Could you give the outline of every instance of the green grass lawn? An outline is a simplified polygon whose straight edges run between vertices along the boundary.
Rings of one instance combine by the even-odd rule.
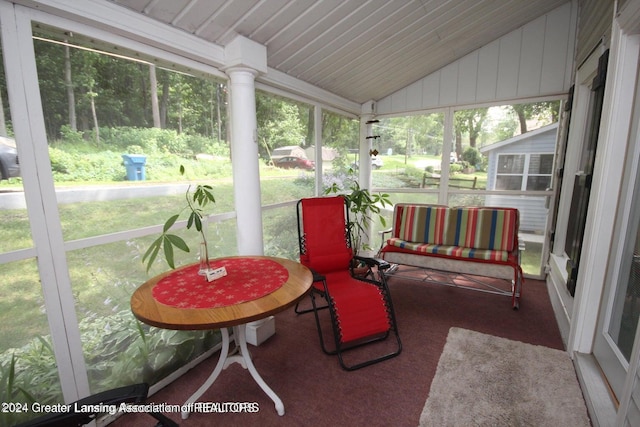
[[[79,318],[105,315],[128,306],[128,298],[135,288],[151,275],[166,270],[167,266],[159,260],[148,275],[140,259],[156,235],[67,252],[67,257],[73,292]],[[68,241],[161,224],[184,204],[184,195],[87,202],[59,205],[59,209],[64,239]],[[0,340],[0,351],[23,344],[35,336],[48,334],[43,298],[35,261],[11,262],[3,266],[3,280],[6,285],[0,305],[0,321],[4,323]],[[313,194],[313,172],[283,170],[261,164],[263,205],[309,197]],[[297,233],[295,227],[295,210],[281,209],[264,214],[265,250],[267,254],[297,258]],[[404,188],[408,173],[420,180],[426,164],[438,163],[438,158],[431,156],[414,156],[406,159],[403,155],[383,156],[384,166],[373,172],[374,186],[388,188]],[[32,246],[29,221],[25,210],[0,210],[0,253]],[[235,221],[230,220],[217,224],[209,224],[208,230],[211,250],[215,257],[236,252]],[[214,188],[216,202],[210,213],[233,212],[233,187],[230,179],[213,177],[207,180]],[[539,273],[540,252],[529,246],[523,255],[523,266],[526,272]],[[178,254],[179,263],[196,262],[197,253]],[[181,232],[194,248],[198,246],[198,237],[194,232]],[[391,201],[404,201],[410,194],[392,194]],[[479,182],[486,182],[486,173],[475,172]],[[21,188],[14,182],[2,186],[9,188]],[[70,182],[59,186],[76,185]]]

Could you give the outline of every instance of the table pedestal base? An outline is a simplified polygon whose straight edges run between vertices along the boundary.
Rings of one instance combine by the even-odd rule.
[[[247,346],[245,329],[246,325],[243,324],[233,327],[234,340],[236,341],[236,347],[237,352],[229,356],[229,348],[230,340],[227,328],[221,328],[222,340],[222,346],[219,360],[215,368],[209,377],[204,383],[185,403],[185,407],[196,402],[213,383],[221,372],[233,363],[239,363],[243,368],[248,369],[251,375],[264,392],[273,400],[278,415],[283,416],[285,412],[283,402],[269,386],[264,381],[257,371],[251,359]],[[189,415],[189,411],[182,411],[182,419],[187,419]]]

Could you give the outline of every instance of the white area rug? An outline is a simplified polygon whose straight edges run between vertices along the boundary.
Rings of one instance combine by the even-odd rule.
[[[433,380],[428,398],[420,418],[420,427],[465,426],[568,426],[577,427],[590,425],[585,404],[571,360],[566,352],[541,346],[537,346],[458,328],[451,328]]]

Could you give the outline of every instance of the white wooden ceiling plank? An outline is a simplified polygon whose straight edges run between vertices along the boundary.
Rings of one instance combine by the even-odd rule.
[[[318,68],[324,64],[324,68],[330,68],[353,55],[353,50],[360,51],[367,48],[362,45],[368,41],[375,45],[372,39],[378,37],[381,42],[385,40],[384,32],[400,20],[405,19],[415,11],[415,6],[407,2],[404,7],[399,7],[395,4],[384,0],[380,0],[381,6],[365,17],[361,18],[353,25],[342,31],[336,31],[336,36],[327,42],[324,38],[318,42],[318,46],[314,46],[311,53],[306,58],[301,60],[293,67],[288,68],[293,75],[305,76],[313,80],[319,74]],[[349,22],[343,23],[348,26]]]
[[[214,23],[220,14],[223,13],[226,8],[231,7],[233,0],[227,0],[224,2],[207,17],[194,32],[198,36],[210,41],[215,41],[215,38],[207,37],[204,33],[210,26],[215,25]]]
[[[279,63],[277,68],[285,68],[292,71],[295,76],[295,71],[288,65],[296,61],[294,65],[299,67],[303,66],[301,62],[321,49],[334,41],[366,19],[380,6],[387,4],[384,0],[368,0],[351,11],[342,11],[340,19],[336,20],[321,33],[309,41],[305,46],[298,48],[298,50]],[[326,20],[329,21],[330,17]]]
[[[368,70],[372,70],[388,59],[389,55],[395,53],[402,52],[407,46],[411,45],[424,36],[424,31],[420,31],[421,27],[425,27],[430,15],[421,15],[416,14],[416,19],[404,27],[400,28],[395,34],[391,35],[386,39],[362,49],[358,50],[358,55],[352,55],[350,59],[339,67],[326,71],[321,78],[313,81],[317,84],[322,84],[327,81],[336,79],[335,76],[343,73],[350,74],[353,69],[357,69],[364,73]],[[434,40],[438,38],[437,34],[430,31],[426,34]],[[435,10],[431,13],[436,13],[439,11]],[[347,83],[342,87],[348,87]],[[370,81],[365,74],[365,78]]]
[[[403,75],[407,80],[405,84],[410,84],[414,81],[437,70],[442,66],[426,66],[421,64],[447,64],[469,53],[458,48],[459,45],[464,46],[468,49],[472,47],[479,49],[479,41],[487,43],[477,37],[475,31],[470,31],[465,33],[463,31],[464,39],[459,34],[457,40],[449,39],[443,39],[434,44],[429,50],[429,56],[428,61],[421,60],[422,56],[419,51],[425,46],[421,45],[412,46],[410,50],[405,50],[403,57],[399,59],[399,64],[395,69],[382,67],[370,74],[369,78],[375,80],[380,79],[383,77],[374,73],[392,73],[396,76],[395,81],[401,83]],[[499,20],[506,19],[510,19],[515,10],[502,8],[498,13],[494,12],[492,16]],[[362,90],[363,82],[350,81],[348,86],[353,92]],[[414,75],[404,74],[399,74],[404,70],[414,70]],[[472,25],[462,22],[454,24],[458,28],[467,25]],[[474,22],[483,22],[485,21],[476,17]]]
[[[253,40],[262,44],[268,47],[273,39],[274,41],[281,34],[305,13],[311,8],[315,0],[290,0],[287,4],[283,6],[280,10],[274,11],[270,18],[265,20],[263,25],[248,36]]]
[[[335,22],[340,20],[344,16],[349,16],[356,7],[354,2],[345,2],[338,0],[323,0],[322,5],[323,9],[316,10],[316,13],[309,15],[307,20],[300,22],[292,29],[296,31],[286,42],[279,45],[274,43],[270,45],[270,62],[275,68],[279,68],[283,60],[295,54],[317,38],[322,36],[323,34],[331,29]]]
[[[188,3],[188,0],[176,0],[169,2],[159,0],[155,0],[148,4],[143,12],[150,17],[165,23],[170,23],[178,12],[179,13]]]
[[[212,17],[212,19],[204,23],[196,30],[196,34],[208,40],[211,40],[219,44],[224,44],[224,39],[221,43],[221,38],[227,30],[233,30],[233,24],[249,11],[260,0],[244,0],[240,2],[232,0],[228,0]]]
[[[142,13],[147,6],[152,0],[113,0],[113,3],[120,5],[138,12]]]
[[[254,33],[263,27],[273,21],[290,2],[290,0],[262,0],[253,7],[251,11],[244,16],[241,21],[237,22],[234,27],[237,32],[251,39],[254,39]]]
[[[195,7],[198,2],[198,0],[188,0],[190,1],[186,4],[184,6],[181,10],[172,17],[171,22],[170,20],[171,25],[178,26],[183,17],[189,13],[193,7]]]
[[[395,69],[408,70],[403,64],[408,60],[414,60],[416,57],[411,57],[405,53],[407,50],[418,49],[423,53],[419,57],[424,57],[429,47],[439,44],[440,36],[431,32],[425,35],[417,35],[413,32],[409,36],[397,41],[401,44],[392,46],[391,49],[387,49],[376,52],[366,58],[362,58],[357,67],[361,70],[371,70],[367,75],[367,80],[371,81],[375,78],[385,79],[385,75],[389,75],[389,64],[396,64]],[[468,8],[468,4],[459,1],[454,7],[442,12],[443,21],[448,22]],[[357,90],[358,86],[363,84],[363,80],[359,79],[357,75],[353,74],[352,76],[341,80],[339,86],[345,90],[350,87],[353,90]],[[404,83],[402,87],[407,85],[418,79],[418,77],[412,80],[394,78],[398,85]]]
[[[172,21],[173,25],[190,33],[195,33],[203,24],[206,21],[223,6],[226,0],[209,0],[207,1],[197,0],[185,10],[180,11]]]
[[[390,13],[376,25],[347,41],[337,48],[329,55],[317,60],[315,64],[310,64],[304,72],[299,73],[299,77],[311,81],[318,81],[324,76],[331,72],[348,67],[353,63],[357,61],[357,56],[366,56],[368,52],[373,51],[387,44],[392,37],[398,37],[399,29],[412,28],[418,30],[419,25],[413,25],[418,15],[415,3],[406,8],[398,8],[394,11]],[[357,55],[353,54],[357,51]]]

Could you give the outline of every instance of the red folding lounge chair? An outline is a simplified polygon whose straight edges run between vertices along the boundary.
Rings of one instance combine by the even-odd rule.
[[[301,311],[296,306],[296,313],[314,312],[322,349],[326,354],[337,355],[341,366],[347,370],[355,370],[397,356],[401,351],[401,342],[398,334],[391,297],[382,271],[390,265],[382,260],[354,256],[348,229],[349,217],[346,200],[343,196],[301,199],[297,204],[298,226],[300,250],[300,262],[311,269],[314,275],[314,282],[311,292],[312,309]],[[358,360],[354,362],[345,360],[343,352],[368,344],[384,341],[389,337],[390,333],[394,334],[396,342],[389,345],[371,347],[371,352],[376,353],[373,357],[358,351]],[[319,310],[328,306],[335,344],[335,349],[328,350],[325,343],[319,314]],[[364,263],[376,274],[369,274],[364,277],[353,275],[353,259]],[[328,303],[324,306],[317,306],[316,297],[324,299]]]

